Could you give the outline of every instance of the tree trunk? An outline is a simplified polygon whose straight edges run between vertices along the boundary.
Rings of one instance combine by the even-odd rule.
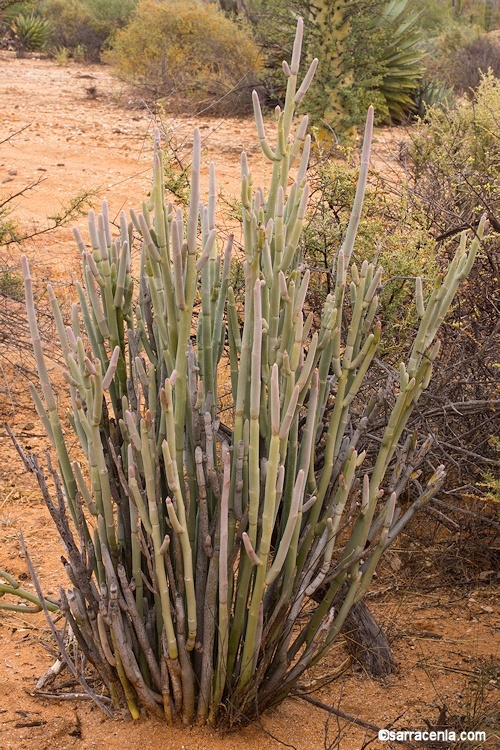
[[[345,111],[341,91],[351,84],[353,80],[353,73],[346,61],[346,44],[350,29],[347,0],[311,0],[310,7],[310,18],[317,30],[318,44],[315,51],[319,59],[318,71],[315,77],[315,83],[310,95],[309,107],[315,119],[324,121],[334,129],[341,129],[344,121]]]
[[[385,677],[394,672],[395,664],[387,636],[364,602],[360,601],[352,607],[346,619],[341,631],[346,641],[347,647],[351,656],[370,676]]]
[[[396,666],[386,634],[365,603],[361,600],[353,606],[348,614],[340,633],[344,636],[349,653],[354,661],[371,677],[386,677],[394,671]],[[344,585],[337,594],[332,604],[336,612],[346,597],[347,589]],[[318,603],[322,601],[325,591],[321,587],[312,594],[312,598]]]

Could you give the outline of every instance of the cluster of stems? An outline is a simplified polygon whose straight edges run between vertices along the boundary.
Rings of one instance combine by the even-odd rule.
[[[89,214],[89,244],[74,230],[83,263],[83,281],[69,322],[65,320],[50,286],[49,296],[65,363],[71,406],[63,427],[41,348],[27,260],[23,259],[28,315],[43,395],[32,385],[33,401],[57,454],[58,468],[50,470],[58,502],[52,500],[42,472],[34,466],[66,549],[65,567],[72,585],[59,600],[88,663],[97,670],[116,707],[125,705],[134,719],[143,711],[187,724],[247,721],[285,698],[306,669],[319,661],[337,636],[350,609],[366,592],[381,555],[410,517],[443,484],[443,467],[438,467],[412,509],[400,514],[395,503],[418,459],[426,453],[404,429],[411,412],[429,381],[439,346],[436,335],[459,284],[472,265],[485,222],[469,246],[464,236],[459,251],[426,300],[419,279],[415,296],[420,325],[408,363],[402,363],[387,424],[369,462],[362,447],[384,400],[376,396],[360,407],[360,392],[381,337],[377,314],[382,269],[365,261],[359,268],[352,260],[367,174],[374,111],[368,114],[357,191],[349,227],[334,260],[335,288],[320,311],[306,310],[310,272],[300,261],[300,239],[308,204],[307,172],[311,143],[305,115],[296,128],[294,114],[314,75],[316,60],[298,85],[302,25],[299,21],[291,63],[282,65],[288,82],[284,109],[277,108],[277,141],[273,147],[268,141],[258,97],[253,93],[258,139],[273,168],[268,191],[254,189],[246,155],[242,153],[242,213],[244,301],[238,304],[231,284],[232,236],[222,247],[216,238],[216,169],[210,164],[207,204],[200,200],[201,134],[194,132],[190,203],[187,215],[166,201],[159,134],[155,137],[152,191],[140,212],[120,215],[119,236],[113,239],[105,201],[100,215]],[[218,380],[228,359],[233,411],[223,424],[219,413]],[[131,266],[132,247],[141,247],[138,282]],[[69,450],[76,438],[82,451]]]

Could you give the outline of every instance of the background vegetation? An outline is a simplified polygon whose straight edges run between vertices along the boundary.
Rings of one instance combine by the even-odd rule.
[[[249,108],[251,90],[257,85],[261,61],[259,50],[246,30],[229,19],[213,4],[179,0],[159,4],[151,0],[141,0],[130,23],[115,36],[112,52],[108,56],[122,76],[140,86],[150,96],[172,99],[204,108],[244,111]]]
[[[257,84],[262,99],[270,106],[283,102],[284,90],[278,68],[290,52],[297,14],[307,19],[305,42],[309,58],[317,56],[321,62],[311,96],[311,112],[316,121],[339,136],[363,122],[367,107],[373,103],[379,123],[400,122],[415,114],[424,115],[426,105],[450,103],[453,94],[467,97],[490,67],[497,77],[500,69],[499,35],[500,3],[495,0],[357,0],[337,2],[330,0],[249,0],[245,2],[193,0],[186,4],[175,0],[37,0],[0,0],[0,21],[4,44],[14,45],[20,54],[36,50],[53,54],[62,64],[72,57],[85,62],[112,61],[120,75],[141,86],[143,95],[149,100],[167,96],[171,104],[176,98],[181,107],[220,105],[222,99],[231,111],[244,113],[248,110],[251,88]]]

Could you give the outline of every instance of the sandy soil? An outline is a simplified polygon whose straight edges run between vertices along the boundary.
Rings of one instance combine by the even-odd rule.
[[[45,227],[50,216],[83,190],[109,195],[113,216],[123,208],[137,207],[149,184],[152,120],[135,96],[103,67],[71,65],[63,68],[48,60],[14,58],[10,53],[0,52],[0,194],[15,193],[42,176],[40,184],[16,201],[16,214],[26,226]],[[441,706],[447,705],[451,728],[475,709],[478,715],[498,687],[498,586],[490,580],[458,589],[448,588],[427,566],[412,580],[397,573],[405,552],[395,550],[367,601],[389,634],[399,670],[385,681],[371,680],[351,667],[339,678],[315,692],[314,697],[374,725],[418,728],[437,721]],[[0,612],[0,750],[103,749],[109,745],[126,750],[234,750],[287,747],[303,750],[338,747],[342,750],[357,750],[376,735],[295,698],[287,700],[280,708],[262,719],[262,723],[223,736],[209,729],[171,729],[155,721],[109,721],[97,708],[85,701],[62,702],[32,696],[36,680],[53,663],[56,654],[50,634],[41,614],[29,617]],[[28,588],[32,587],[17,536],[21,528],[47,595],[57,596],[57,587],[63,579],[60,545],[31,477],[26,475],[2,431],[0,474],[0,564]],[[225,197],[238,195],[239,153],[243,147],[250,152],[254,171],[259,177],[265,164],[255,144],[253,126],[249,120],[196,120],[204,136],[205,162],[216,161],[220,187]],[[44,236],[25,248],[41,275],[59,279],[78,276],[78,256],[67,228]],[[36,416],[7,408],[9,421],[14,425],[26,449],[41,451],[45,444]],[[163,125],[184,160],[188,159],[194,119],[163,117]],[[306,683],[312,689],[346,659],[344,647],[340,641]],[[379,161],[387,162],[395,134],[377,134]],[[384,745],[375,740],[369,746],[380,749]],[[496,746],[494,737],[482,748]]]

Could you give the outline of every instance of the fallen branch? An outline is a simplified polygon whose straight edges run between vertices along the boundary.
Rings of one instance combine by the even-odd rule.
[[[40,697],[57,700],[95,700],[92,696],[86,693],[52,693],[36,690],[34,691],[25,691],[32,697]],[[100,695],[99,698],[100,701],[111,704],[111,700],[109,697]]]
[[[371,730],[378,733],[380,731],[380,727],[352,716],[340,710],[326,704],[300,692],[292,690],[291,695],[300,698],[317,707],[355,724]]]

